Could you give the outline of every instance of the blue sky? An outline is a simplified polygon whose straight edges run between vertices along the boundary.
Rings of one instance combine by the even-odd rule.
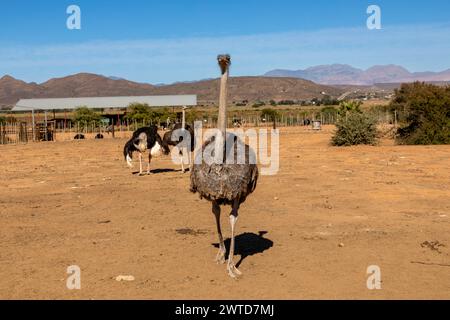
[[[224,51],[233,55],[233,75],[259,75],[275,68],[298,69],[320,64],[344,63],[363,68],[378,64],[400,64],[413,71],[437,71],[450,68],[450,0],[419,1],[415,0],[318,0],[312,1],[292,0],[231,0],[227,1],[205,0],[169,0],[163,1],[141,0],[115,1],[95,0],[47,1],[16,0],[0,2],[0,75],[8,74],[26,81],[42,82],[50,78],[81,72],[89,72],[121,77],[141,82],[166,83],[216,77],[218,72],[215,62],[215,55]],[[372,4],[380,5],[382,12],[382,30],[368,30],[366,8]],[[81,7],[82,30],[68,30],[66,9],[71,3]]]

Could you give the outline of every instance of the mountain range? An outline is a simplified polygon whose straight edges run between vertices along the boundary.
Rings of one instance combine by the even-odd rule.
[[[332,65],[323,65],[311,67],[303,70],[288,70],[278,69],[267,72],[264,76],[273,77],[286,77],[307,79],[319,84],[330,85],[372,85],[380,83],[398,83],[420,81],[432,82],[445,81],[450,81],[450,69],[440,72],[411,72],[402,66],[394,65],[380,65],[374,66],[366,70],[356,68],[349,65],[341,64],[334,64]]]
[[[7,76],[0,78],[0,106],[13,106],[19,99],[40,98],[90,97],[125,96],[197,94],[199,103],[214,103],[218,100],[219,92],[219,79],[213,79],[191,82],[184,82],[167,85],[154,85],[134,82],[119,78],[87,73],[81,73],[61,78],[55,78],[39,84],[33,82],[29,83]],[[313,83],[312,81],[294,78],[260,77],[232,77],[229,81],[229,98],[235,102],[246,100],[250,101],[287,100],[302,100],[320,97],[325,93],[333,97],[338,96],[343,93],[343,89]]]

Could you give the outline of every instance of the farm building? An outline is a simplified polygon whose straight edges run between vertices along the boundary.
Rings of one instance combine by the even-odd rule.
[[[17,123],[13,128],[6,129],[2,128],[3,131],[9,130],[9,135],[17,133],[17,137],[20,142],[25,142],[29,139],[34,140],[53,140],[53,133],[60,129],[66,130],[71,125],[71,113],[78,108],[85,107],[92,109],[100,110],[102,118],[106,121],[106,126],[118,126],[123,124],[127,108],[132,103],[146,104],[150,107],[155,108],[167,107],[172,108],[197,106],[197,95],[167,95],[165,96],[138,96],[104,97],[66,98],[32,99],[23,99],[17,102],[11,111],[13,113]]]

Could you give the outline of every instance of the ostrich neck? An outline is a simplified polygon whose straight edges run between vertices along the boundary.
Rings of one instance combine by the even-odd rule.
[[[186,114],[185,109],[183,109],[182,114],[182,129],[183,131],[186,127]]]
[[[221,78],[220,89],[219,112],[218,121],[218,128],[221,132],[224,138],[225,138],[226,134],[227,122],[227,111],[226,113],[227,105],[227,84],[229,72],[228,73],[228,69],[222,76]]]

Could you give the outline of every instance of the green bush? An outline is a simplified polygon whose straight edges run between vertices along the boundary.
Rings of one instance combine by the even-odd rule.
[[[133,103],[128,106],[128,107],[126,115],[126,119],[133,121],[141,122],[146,121],[144,122],[149,122],[152,116],[152,113],[148,104]]]
[[[347,146],[364,144],[365,145],[375,145],[377,142],[377,122],[372,116],[359,112],[353,111],[351,112],[347,112],[345,116],[340,116],[336,124],[337,130],[332,138],[332,145],[337,146]]]
[[[137,121],[138,126],[147,125],[151,123],[155,124],[159,122],[166,122],[169,118],[172,123],[176,121],[176,114],[172,113],[168,108],[154,109],[150,108],[148,104],[133,103],[129,105],[127,110],[126,119],[132,122]]]
[[[89,107],[81,107],[77,109],[76,109],[73,115],[73,121],[80,124],[81,128],[84,128],[85,125],[88,125],[93,123],[98,124],[101,120],[101,116],[93,110],[88,108]]]
[[[361,109],[360,108],[362,104],[362,102],[360,101],[345,101],[340,103],[339,113],[341,116],[345,116],[347,113],[351,112],[362,113]]]
[[[265,105],[265,103],[261,101],[259,101],[255,102],[252,106],[252,108],[257,108],[261,107]]]
[[[276,110],[268,108],[264,109],[263,109],[261,113],[261,120],[266,119],[266,121],[274,121],[275,119],[278,120],[280,119],[280,113]]]
[[[396,110],[406,113],[406,119],[397,132],[397,141],[401,144],[423,145],[436,144],[450,144],[450,87],[444,87],[417,82],[412,84],[403,84],[400,89],[396,90],[394,98],[390,106],[391,110]]]

